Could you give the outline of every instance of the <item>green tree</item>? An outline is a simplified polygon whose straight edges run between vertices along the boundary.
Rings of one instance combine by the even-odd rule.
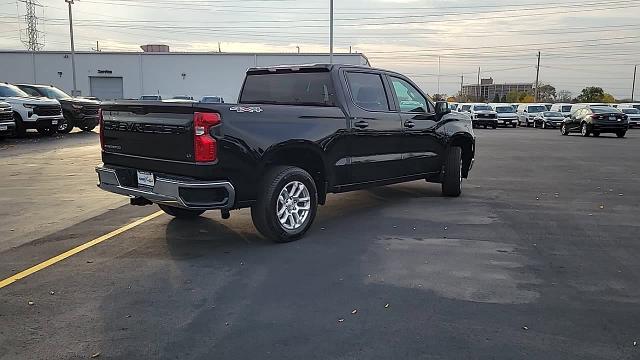
[[[557,97],[556,93],[556,89],[552,85],[544,84],[545,85],[540,85],[538,88],[538,100],[542,102],[555,102]]]
[[[589,103],[599,102],[603,102],[605,97],[605,91],[600,87],[587,87],[582,90],[580,95],[578,95],[577,100],[578,102]]]
[[[616,99],[610,94],[609,93],[605,93],[603,97],[602,102],[607,103],[615,103],[616,101]]]
[[[516,103],[520,101],[520,95],[518,92],[512,91],[506,95],[506,102],[509,103]]]
[[[503,103],[507,103],[507,95],[505,94],[504,93],[501,99],[502,104]]]

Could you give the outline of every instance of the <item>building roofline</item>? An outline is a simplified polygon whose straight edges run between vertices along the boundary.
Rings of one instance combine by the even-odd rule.
[[[84,55],[85,54],[98,54],[103,55],[107,54],[112,55],[146,55],[150,56],[159,55],[203,55],[226,56],[232,55],[269,56],[278,56],[283,55],[292,56],[329,56],[329,53],[310,53],[266,52],[261,53],[259,52],[178,52],[174,51],[170,52],[153,52],[131,51],[102,51],[98,52],[92,51],[76,51],[76,54]],[[70,54],[70,51],[58,50],[54,50],[50,51],[38,51],[34,54],[59,54],[63,55]],[[363,53],[355,52],[353,53],[334,53],[333,56],[362,56],[368,63],[368,58]],[[11,53],[20,54],[30,54],[33,52],[26,50],[0,50],[0,54],[7,54]]]

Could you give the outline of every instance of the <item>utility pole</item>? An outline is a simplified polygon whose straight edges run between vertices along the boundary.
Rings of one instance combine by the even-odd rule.
[[[437,85],[437,93],[440,94],[440,83],[441,65],[440,56],[438,56],[438,68]]]
[[[78,96],[76,77],[75,56],[74,34],[73,29],[72,6],[75,0],[64,0],[68,5],[69,20],[70,34],[71,54],[72,66],[72,75],[73,85],[72,96]]]
[[[99,47],[99,41],[96,41],[96,47],[95,49],[91,49],[97,52],[101,52],[100,48]]]
[[[334,0],[330,0],[330,64],[334,64],[333,63],[334,33]]]
[[[43,35],[38,29],[38,17],[36,13],[36,7],[43,7],[37,0],[19,0],[25,4],[25,14],[24,18],[27,26],[24,32],[24,39],[21,31],[21,40],[28,50],[33,52],[42,50],[44,46],[42,39]]]
[[[460,96],[461,98],[463,94],[464,78],[464,73],[462,73],[461,76],[461,85],[460,92]],[[462,99],[458,99],[459,103],[461,100]]]
[[[537,56],[536,77],[534,101],[537,102],[538,102],[539,92],[539,80],[540,66],[541,52],[539,51]]]
[[[481,69],[479,66],[478,71],[477,81],[476,96],[476,101],[479,102],[480,102],[480,98],[481,86],[480,75]]]
[[[223,52],[221,50],[221,44],[222,43],[218,42],[218,53],[219,53]]]
[[[637,65],[635,65],[634,68],[633,83],[632,87],[631,102],[634,102],[635,100],[635,87],[636,81]]]
[[[296,46],[297,50],[297,53],[300,54],[300,46]]]

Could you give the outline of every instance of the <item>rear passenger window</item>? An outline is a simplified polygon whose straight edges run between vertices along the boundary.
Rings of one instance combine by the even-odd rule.
[[[390,111],[389,105],[381,76],[377,74],[353,72],[347,72],[347,78],[353,101],[361,108],[372,111]]]

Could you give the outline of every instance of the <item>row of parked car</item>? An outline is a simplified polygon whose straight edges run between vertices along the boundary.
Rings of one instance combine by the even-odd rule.
[[[475,127],[496,128],[500,126],[513,127],[521,126],[547,128],[561,128],[565,123],[568,132],[574,131],[572,125],[577,119],[578,129],[582,132],[584,124],[588,133],[598,134],[602,132],[611,132],[620,133],[625,126],[629,128],[640,126],[640,103],[615,104],[595,103],[586,103],[572,104],[564,103],[548,104],[540,103],[514,104],[496,103],[492,104],[478,103],[451,103],[451,110],[469,114]],[[608,119],[615,120],[615,124],[610,124],[604,128],[598,129],[599,125],[593,119],[598,120],[601,116]]]
[[[0,137],[13,136],[23,137],[29,129],[35,129],[41,134],[50,136],[56,133],[69,133],[75,126],[85,131],[91,131],[98,125],[100,105],[98,101],[82,98],[72,97],[56,87],[44,85],[0,83]]]

